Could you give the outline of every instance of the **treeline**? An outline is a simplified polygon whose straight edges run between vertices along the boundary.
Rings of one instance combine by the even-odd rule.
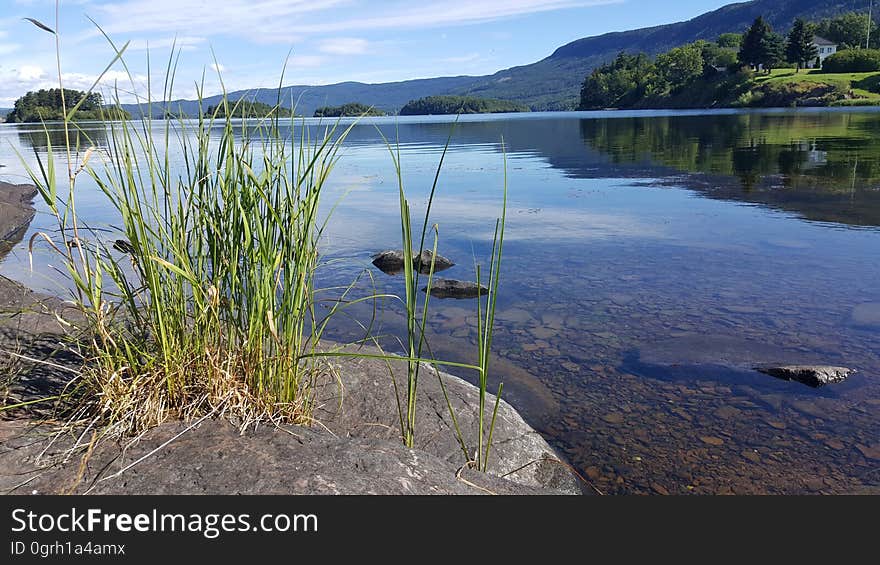
[[[528,107],[514,102],[465,96],[430,96],[409,102],[400,110],[399,115],[443,115],[493,113],[530,112]]]
[[[586,77],[582,86],[579,109],[662,107],[670,106],[683,107],[710,105],[721,99],[732,99],[748,90],[749,71],[769,72],[775,68],[790,66],[799,69],[817,64],[819,56],[813,37],[819,36],[836,43],[843,51],[826,59],[825,63],[832,72],[864,72],[872,70],[873,50],[862,49],[862,53],[855,55],[846,50],[880,43],[875,22],[870,23],[870,43],[867,15],[858,13],[848,13],[814,23],[797,19],[787,36],[778,35],[762,17],[758,17],[744,34],[724,33],[713,42],[702,40],[673,49],[654,58],[644,54],[621,53],[615,60],[596,69]],[[880,71],[880,54],[877,59]]]
[[[621,53],[614,61],[596,69],[586,78],[581,91],[580,109],[587,110],[609,108],[628,108],[651,103],[678,93],[700,79],[717,75],[723,69],[736,62],[736,51],[729,47],[724,47],[716,42],[699,41],[685,46],[675,48],[653,59],[647,55]]]
[[[240,100],[235,102],[230,102],[217,106],[209,106],[205,112],[205,115],[223,119],[227,117],[236,118],[255,118],[278,117],[291,117],[292,113],[289,109],[255,101]]]
[[[372,116],[386,116],[385,112],[370,106],[360,103],[353,102],[337,106],[326,106],[316,109],[314,113],[314,117],[349,117]]]
[[[65,116],[64,111],[65,105],[68,111],[83,101],[73,116],[73,120],[127,119],[131,116],[125,111],[115,107],[103,107],[103,102],[101,94],[96,92],[88,93],[71,89],[63,89],[63,96],[64,104],[62,104],[62,89],[43,89],[27,93],[16,101],[13,109],[6,117],[6,121],[15,123],[63,120]]]

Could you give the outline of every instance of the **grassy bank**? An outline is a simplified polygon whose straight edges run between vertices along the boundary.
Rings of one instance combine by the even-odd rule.
[[[711,76],[697,79],[679,90],[659,96],[650,96],[638,101],[633,107],[637,109],[763,108],[778,107],[801,107],[866,106],[880,105],[880,73],[826,73],[816,70],[776,69],[767,74],[748,71],[734,73],[717,73]]]
[[[758,94],[762,92],[788,92],[795,102],[804,98],[805,93],[816,92],[817,87],[826,91],[830,94],[827,105],[832,106],[859,105],[880,105],[880,72],[860,73],[826,73],[819,70],[805,70],[797,73],[794,69],[776,69],[768,75],[757,75],[750,82],[750,92]]]

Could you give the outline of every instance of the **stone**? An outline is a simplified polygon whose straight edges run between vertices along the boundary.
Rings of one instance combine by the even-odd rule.
[[[720,438],[712,436],[700,436],[700,440],[705,443],[712,446],[721,446],[724,444],[724,440]]]
[[[658,483],[652,483],[651,486],[652,490],[657,493],[664,496],[669,496],[670,492],[663,486]]]
[[[390,366],[380,359],[344,358],[333,361],[334,370],[340,377],[342,385],[328,375],[317,384],[314,417],[325,428],[338,436],[380,439],[399,442],[401,436],[393,378],[405,392],[406,362],[391,362]],[[439,371],[428,365],[422,365],[419,377],[414,447],[458,466],[465,464],[465,458],[452,421],[444,394],[444,386],[470,457],[476,449],[479,423],[479,389],[461,378]],[[499,403],[489,461],[489,472],[527,486],[580,494],[582,485],[558,453],[522,417],[503,397]],[[487,392],[484,430],[489,430],[496,397]],[[493,372],[501,380],[512,378],[505,365],[496,362]],[[379,349],[361,348],[360,352],[379,353]]]
[[[37,192],[34,186],[28,185],[0,182],[0,251],[6,251],[21,240],[27,227],[36,213],[31,201]]]
[[[830,384],[843,382],[849,375],[855,373],[853,369],[842,367],[819,365],[784,365],[782,366],[762,366],[754,368],[760,372],[784,380],[799,382],[814,388],[818,388]]]
[[[869,459],[876,460],[880,460],[880,443],[868,446],[861,444],[859,444],[856,446],[860,453],[865,457]]]
[[[391,275],[395,275],[404,271],[404,252],[401,250],[388,250],[375,254],[371,257],[373,265],[386,274]],[[413,255],[413,268],[422,274],[430,274],[431,264],[433,253],[429,250],[425,250],[419,255]],[[452,261],[438,254],[434,259],[434,274],[449,269],[455,265]]]
[[[135,250],[133,246],[127,241],[122,239],[114,240],[113,248],[122,253],[129,254],[133,254]]]
[[[488,288],[472,282],[468,282],[450,279],[437,279],[433,281],[430,292],[431,296],[442,299],[452,298],[455,299],[468,299],[477,298],[488,293]],[[423,287],[422,291],[427,293],[427,287]]]
[[[837,451],[845,449],[845,444],[838,439],[834,438],[830,438],[825,441],[825,445],[832,449]]]
[[[37,441],[33,426],[28,426],[18,436],[4,442],[8,448],[0,456],[0,488],[17,493],[59,494],[192,495],[215,494],[236,495],[271,494],[368,495],[406,495],[559,494],[553,491],[522,485],[493,475],[465,469],[429,453],[405,448],[400,442],[359,438],[336,437],[316,429],[293,427],[280,429],[270,425],[242,432],[235,426],[219,420],[208,420],[193,428],[181,423],[166,423],[150,430],[131,446],[121,452],[116,442],[102,442],[90,455],[83,476],[78,476],[80,456],[76,454],[68,465],[55,464],[40,468],[35,460],[46,441]],[[42,466],[50,459],[62,459],[61,446],[52,446],[55,452],[42,456]],[[28,474],[35,477],[20,490],[15,489]],[[120,472],[143,457],[142,461]],[[0,422],[5,428],[11,422]]]
[[[625,416],[620,413],[611,413],[603,416],[602,415],[602,419],[607,423],[617,425],[622,424],[625,420]]]

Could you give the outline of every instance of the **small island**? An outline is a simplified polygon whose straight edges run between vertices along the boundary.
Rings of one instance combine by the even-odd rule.
[[[376,116],[386,116],[385,112],[376,108],[360,103],[353,102],[344,104],[340,106],[325,106],[317,108],[314,113],[314,117],[318,118],[323,117],[360,117],[365,116],[369,117]]]
[[[279,117],[291,117],[292,113],[290,109],[278,106],[273,106],[262,102],[243,100],[240,100],[216,106],[209,106],[204,115],[216,118],[254,118]]]
[[[494,99],[487,99],[468,96],[431,96],[410,101],[398,113],[403,116],[410,115],[439,115],[462,114],[498,113],[530,112],[530,108],[524,105],[509,101]]]
[[[6,121],[12,123],[28,123],[64,120],[65,108],[68,112],[79,104],[81,105],[70,119],[77,120],[108,120],[131,119],[129,113],[117,107],[111,106],[104,106],[101,94],[94,92],[88,93],[76,90],[54,88],[29,92],[14,102],[14,108],[6,117]]]

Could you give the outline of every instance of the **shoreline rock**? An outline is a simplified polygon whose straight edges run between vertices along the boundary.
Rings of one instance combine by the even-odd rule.
[[[0,181],[0,253],[4,253],[21,240],[27,228],[35,215],[35,210],[32,201],[37,192],[35,186],[20,184],[12,184]]]
[[[374,359],[346,358],[335,366],[343,387],[329,373],[316,384],[316,427],[264,425],[243,431],[225,420],[207,420],[195,426],[170,421],[148,431],[131,446],[115,441],[102,442],[83,461],[83,449],[68,458],[76,434],[68,434],[52,440],[51,427],[31,420],[0,420],[0,493],[36,492],[46,494],[340,494],[426,495],[433,494],[579,495],[587,493],[583,485],[546,441],[505,401],[500,401],[488,474],[468,468],[453,429],[437,378],[442,378],[466,442],[472,445],[476,426],[476,387],[457,377],[433,371],[428,365],[421,368],[415,450],[405,448],[400,439],[393,385],[385,363]],[[490,417],[495,397],[487,395]],[[127,466],[147,455],[146,460],[126,470]]]

